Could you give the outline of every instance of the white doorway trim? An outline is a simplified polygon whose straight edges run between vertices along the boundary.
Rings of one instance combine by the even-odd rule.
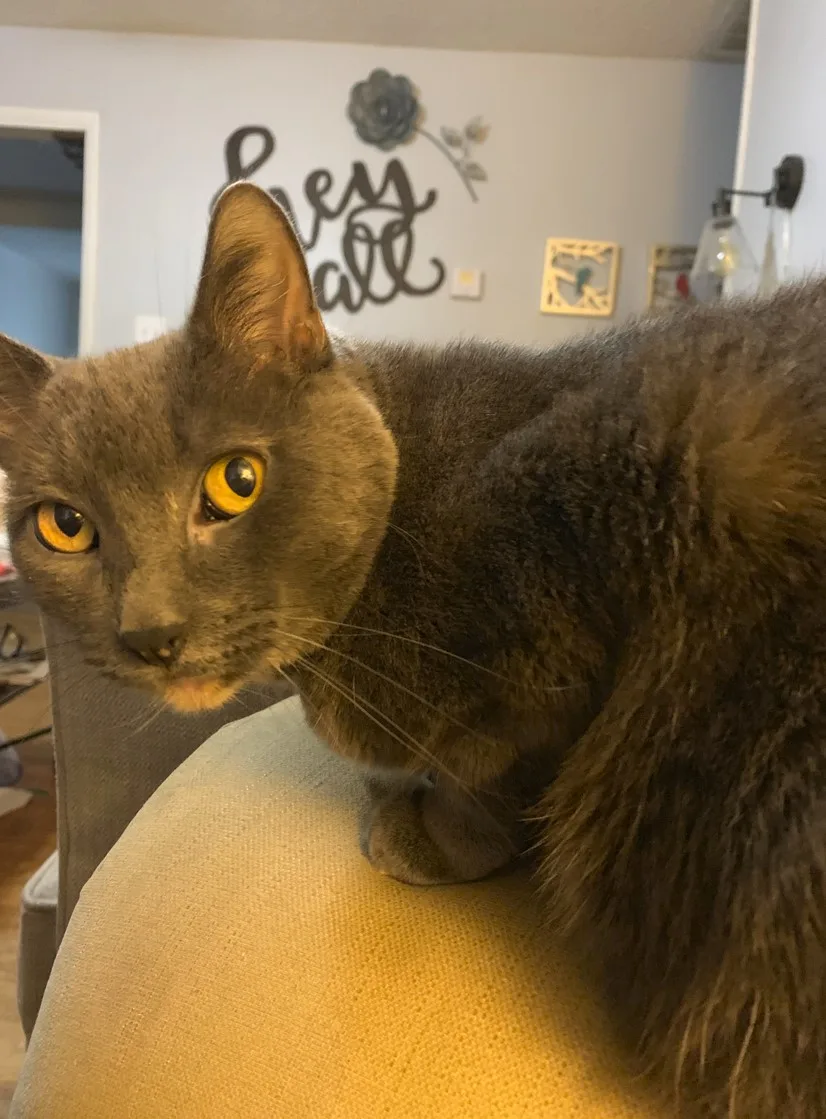
[[[749,132],[752,118],[752,103],[758,39],[758,31],[760,16],[760,0],[751,0],[747,46],[747,50],[741,106],[736,160],[733,184],[734,189],[743,189],[743,184],[748,151]],[[735,196],[732,207],[735,217],[739,216],[740,206],[743,201],[741,197]]]
[[[78,347],[80,355],[88,354],[93,349],[97,268],[99,158],[99,115],[95,112],[70,111],[0,106],[0,128],[77,132],[84,134],[84,153],[82,209],[80,295],[79,312]]]

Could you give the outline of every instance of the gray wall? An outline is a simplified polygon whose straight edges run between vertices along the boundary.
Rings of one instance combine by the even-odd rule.
[[[546,344],[595,325],[596,321],[544,316],[538,310],[544,240],[550,235],[617,240],[624,250],[617,319],[644,306],[648,247],[651,243],[695,240],[716,187],[733,176],[742,68],[715,64],[430,51],[363,47],[0,29],[0,103],[101,112],[100,235],[95,344],[100,348],[131,341],[134,315],[161,313],[173,322],[182,318],[196,276],[210,198],[224,180],[223,142],[241,124],[265,124],[276,133],[277,151],[255,180],[265,186],[280,184],[298,199],[304,177],[312,168],[328,167],[336,179],[335,196],[346,180],[353,160],[363,160],[377,179],[388,156],[359,142],[344,114],[350,87],[378,65],[409,76],[418,85],[432,132],[481,114],[492,130],[478,154],[488,174],[474,206],[445,157],[422,138],[399,151],[420,196],[433,187],[440,193],[436,206],[416,222],[417,281],[426,280],[432,255],[452,267],[477,267],[486,271],[485,298],[479,303],[450,300],[446,287],[430,298],[399,298],[385,307],[369,306],[356,316],[338,310],[329,317],[344,330],[374,336],[433,338],[473,334]],[[316,260],[338,253],[338,234],[333,228],[322,238]],[[300,221],[307,222],[307,207],[297,206]]]
[[[826,4],[821,0],[760,0],[753,5],[749,92],[744,102],[738,187],[763,190],[771,184],[772,168],[787,154],[801,154],[806,160],[806,176],[803,191],[791,218],[790,276],[826,269],[826,59]],[[767,233],[767,214],[759,204],[744,200],[738,208],[739,219],[759,260]]]
[[[8,334],[47,353],[58,356],[71,356],[77,353],[79,283],[28,256],[15,251],[0,241],[0,332]]]

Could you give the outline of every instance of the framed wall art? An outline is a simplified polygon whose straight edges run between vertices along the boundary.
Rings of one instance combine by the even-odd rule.
[[[648,308],[655,311],[669,309],[682,304],[692,302],[689,280],[691,270],[697,250],[697,246],[657,244],[651,247],[649,257],[648,282]]]
[[[567,238],[549,238],[546,245],[540,308],[542,313],[598,317],[609,317],[614,313],[619,270],[620,248],[618,243]]]

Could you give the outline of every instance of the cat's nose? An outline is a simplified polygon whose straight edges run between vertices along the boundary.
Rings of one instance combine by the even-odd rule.
[[[169,624],[145,628],[120,630],[120,638],[124,645],[149,663],[169,667],[174,663],[180,650],[182,636],[184,628],[183,623],[177,622]]]

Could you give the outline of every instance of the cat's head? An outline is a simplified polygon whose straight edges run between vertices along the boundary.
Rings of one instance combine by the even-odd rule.
[[[0,464],[8,473],[7,517],[16,564],[45,610],[70,626],[88,659],[112,676],[156,691],[176,707],[193,710],[220,704],[246,683],[313,650],[357,598],[384,532],[395,485],[396,448],[372,400],[363,369],[330,341],[317,309],[302,253],[288,220],[267,195],[247,183],[225,191],[212,216],[203,269],[191,315],[184,329],[151,343],[85,360],[51,360],[0,335]]]

